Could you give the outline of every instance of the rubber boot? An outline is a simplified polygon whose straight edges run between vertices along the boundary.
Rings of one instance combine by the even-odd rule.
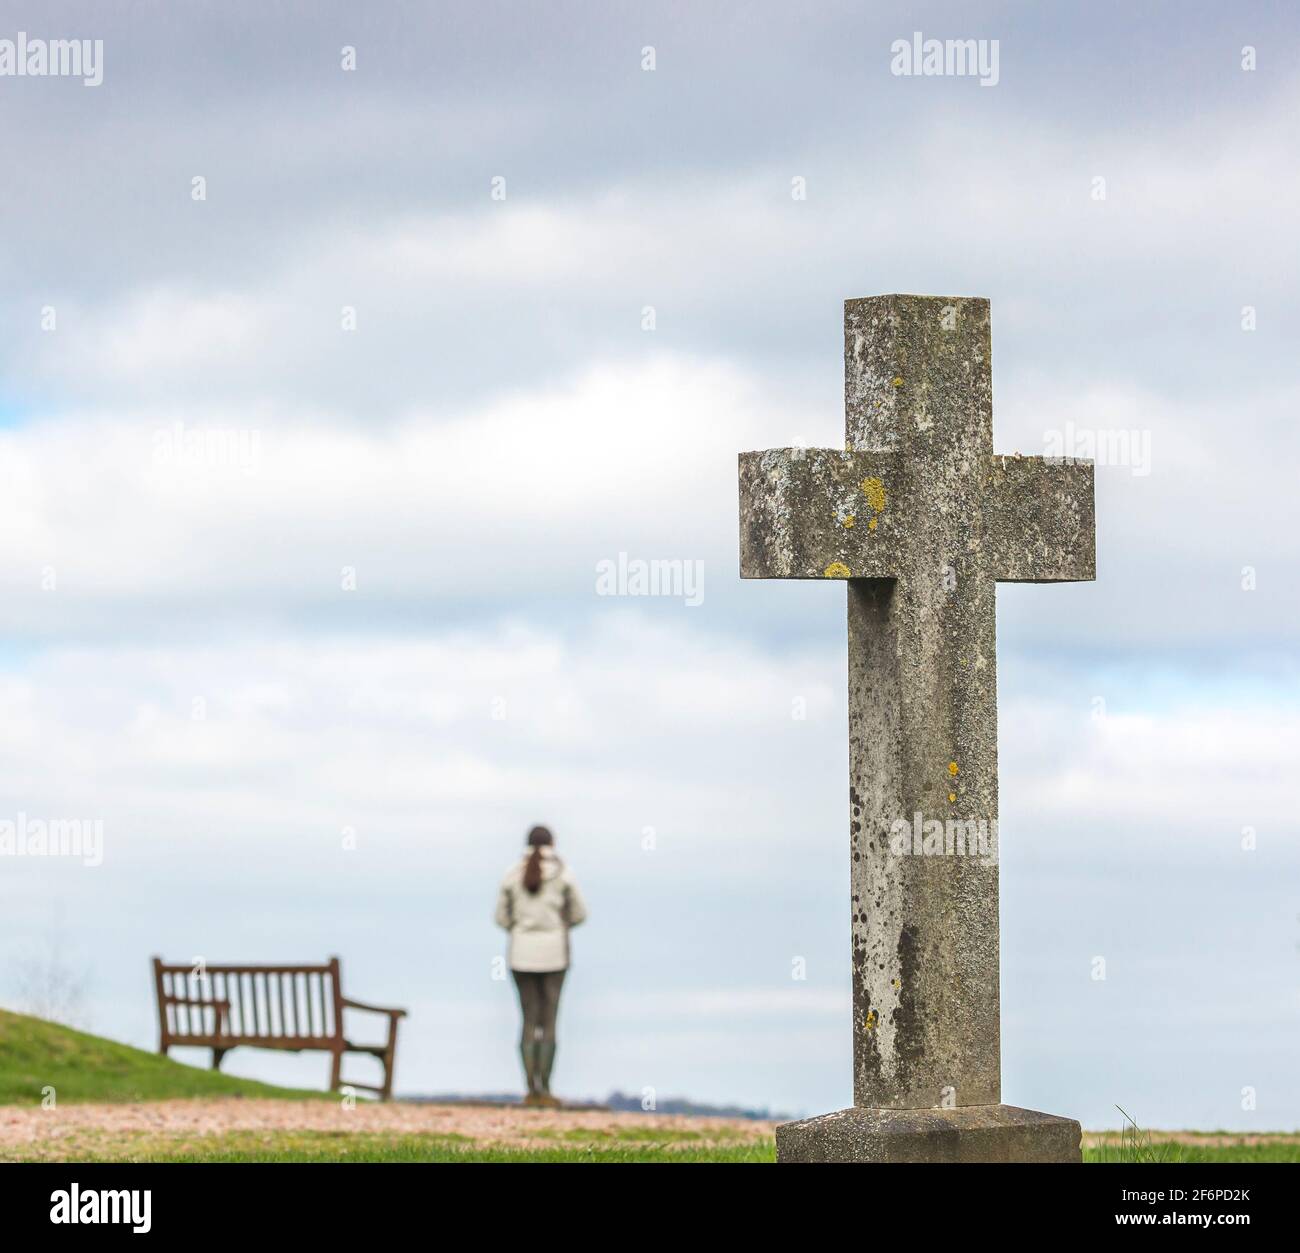
[[[550,1079],[556,1052],[556,1045],[554,1041],[540,1043],[537,1047],[539,1051],[537,1070],[540,1102],[549,1107],[557,1107],[561,1104],[550,1092]]]
[[[525,1106],[534,1106],[540,1104],[539,1096],[540,1092],[539,1046],[535,1040],[521,1041],[520,1049],[527,1085],[527,1092],[522,1101]]]

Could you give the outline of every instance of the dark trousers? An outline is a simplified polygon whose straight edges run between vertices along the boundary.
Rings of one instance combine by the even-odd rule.
[[[566,971],[559,970],[550,972],[532,972],[512,971],[518,994],[523,1017],[522,1044],[537,1042],[554,1044],[556,1037],[556,1020],[560,995]]]

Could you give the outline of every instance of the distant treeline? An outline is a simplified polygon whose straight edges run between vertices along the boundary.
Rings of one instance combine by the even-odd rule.
[[[735,1105],[714,1105],[695,1102],[683,1097],[675,1097],[656,1101],[652,1109],[647,1109],[641,1096],[614,1091],[604,1100],[592,1100],[586,1104],[621,1112],[648,1112],[678,1115],[723,1117],[762,1120],[786,1121],[791,1116],[772,1112],[766,1108],[748,1108]],[[483,1094],[445,1093],[414,1096],[402,1096],[397,1099],[419,1103],[512,1105],[521,1103],[517,1093],[487,1093]],[[570,1108],[583,1102],[565,1102]]]

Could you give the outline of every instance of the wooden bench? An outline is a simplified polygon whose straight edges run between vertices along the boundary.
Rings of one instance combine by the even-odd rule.
[[[325,965],[204,965],[201,971],[192,965],[168,965],[156,956],[153,961],[160,1030],[160,1053],[166,1055],[171,1045],[212,1049],[212,1068],[218,1070],[224,1054],[239,1045],[294,1051],[314,1050],[332,1053],[330,1090],[338,1091],[342,1085],[341,1068],[343,1053],[363,1053],[380,1059],[384,1070],[382,1086],[355,1084],[347,1085],[377,1094],[382,1100],[391,1097],[398,1022],[407,1011],[375,1006],[342,997],[339,958],[332,958]],[[371,1012],[388,1016],[387,1043],[380,1045],[354,1044],[345,1037],[343,1022],[345,1009]]]

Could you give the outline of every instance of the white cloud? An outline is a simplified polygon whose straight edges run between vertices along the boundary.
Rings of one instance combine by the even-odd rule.
[[[266,336],[265,308],[250,296],[227,293],[195,295],[165,288],[132,293],[125,308],[113,311],[97,325],[93,324],[84,341],[88,353],[87,368],[110,379],[154,383],[160,379],[177,381],[202,370],[217,370],[239,360],[250,346]]]
[[[1285,784],[1300,753],[1300,715],[1283,705],[1229,698],[1227,703],[1207,703],[1186,695],[1179,703],[1157,710],[1139,705],[1138,712],[1108,712],[1094,719],[1080,709],[1073,720],[1064,719],[1057,705],[1013,704],[1003,716],[1023,743],[1028,725],[1036,728],[1015,805],[1058,822],[1093,827],[1096,853],[1104,849],[1162,856],[1172,841],[1188,859],[1214,848],[1238,849],[1242,828],[1249,825],[1279,833],[1293,826],[1291,798]]]
[[[343,567],[356,569],[354,600],[383,615],[386,602],[408,600],[434,604],[484,596],[512,605],[553,589],[582,602],[595,593],[596,561],[626,552],[638,558],[734,560],[735,454],[784,422],[753,385],[725,365],[664,356],[640,365],[604,365],[540,393],[505,393],[492,402],[437,421],[420,413],[393,427],[370,429],[211,411],[189,412],[180,424],[170,415],[89,415],[0,433],[6,492],[0,509],[0,566],[8,592],[0,615],[25,628],[111,630],[113,613],[185,617],[199,606],[272,617],[304,603],[329,606],[316,624],[346,631],[355,620],[341,587]],[[41,588],[46,568],[54,570],[56,589]]]
[[[1233,113],[1176,119],[1154,134],[1109,135],[1094,147],[1079,148],[1076,122],[1050,114],[969,116],[921,127],[885,169],[869,140],[834,129],[809,133],[790,157],[753,152],[725,166],[661,171],[618,165],[576,184],[529,178],[512,162],[509,199],[491,202],[483,168],[465,169],[449,200],[413,196],[402,183],[353,216],[311,176],[266,190],[284,140],[278,129],[241,134],[240,163],[259,174],[205,206],[157,204],[154,227],[184,253],[138,243],[147,263],[70,297],[57,334],[41,334],[25,309],[24,368],[49,388],[136,405],[141,394],[192,404],[203,395],[246,406],[266,401],[379,421],[465,393],[481,397],[505,380],[527,385],[585,368],[593,357],[636,356],[654,342],[730,355],[750,371],[821,362],[823,342],[833,349],[840,298],[882,290],[971,290],[994,296],[998,335],[1014,331],[1036,354],[1027,364],[1075,383],[1082,372],[1114,379],[1121,369],[1173,393],[1209,391],[1222,402],[1235,400],[1242,374],[1196,370],[1207,351],[1227,357],[1256,342],[1247,377],[1252,386],[1275,386],[1286,376],[1281,356],[1263,346],[1285,316],[1292,272],[1278,262],[1299,175],[1275,154],[1288,150],[1297,86],[1291,82],[1245,128]],[[212,213],[245,213],[254,241],[208,235]],[[391,116],[365,114],[375,129],[410,125],[410,111],[395,103]],[[1244,339],[1237,320],[1245,304],[1259,307],[1260,336]],[[811,179],[808,201],[789,200],[793,162]],[[658,309],[657,339],[638,330],[645,305]],[[357,309],[358,331],[340,331],[341,307]],[[1091,178],[1107,176],[1107,200],[1091,199]],[[196,237],[212,247],[195,256]]]
[[[400,620],[430,628],[471,606],[500,617],[549,601],[578,619],[594,604],[597,562],[630,558],[704,562],[704,609],[680,609],[737,625],[742,600],[750,630],[760,633],[832,623],[817,590],[740,586],[737,579],[735,455],[740,450],[822,437],[834,444],[833,424],[724,362],[662,354],[641,362],[608,361],[539,390],[505,389],[489,400],[441,412],[415,411],[396,424],[366,427],[261,409],[88,413],[0,432],[0,620],[13,634],[94,637],[131,629],[213,631],[233,623],[292,622],[305,633],[375,629]],[[1178,404],[1152,389],[1108,385],[1078,394],[1054,381],[1030,375],[1011,389],[995,428],[998,448],[1041,454],[1049,429],[1134,430],[1150,435],[1150,475],[1136,476],[1125,465],[1098,468],[1099,582],[1073,591],[1038,589],[1019,601],[1038,641],[1088,640],[1124,647],[1174,639],[1260,638],[1283,631],[1298,592],[1278,571],[1299,541],[1255,503],[1288,490],[1290,467],[1300,455],[1300,434],[1284,431],[1252,477],[1226,472],[1215,404]],[[1293,406],[1292,391],[1257,392],[1253,409],[1271,423]],[[1259,591],[1241,591],[1244,565],[1259,566]],[[355,572],[356,592],[342,590],[344,567]],[[1159,598],[1144,592],[1154,572],[1162,580]]]
[[[328,830],[350,823],[402,839],[421,839],[427,830],[470,833],[481,825],[474,808],[576,798],[593,824],[616,797],[643,810],[708,813],[732,791],[726,770],[744,751],[712,743],[718,730],[767,737],[771,753],[805,752],[814,739],[790,724],[791,692],[806,693],[813,720],[835,705],[830,686],[811,661],[769,660],[733,639],[724,648],[683,628],[665,629],[612,609],[576,640],[515,626],[480,635],[252,643],[48,648],[0,685],[0,742],[25,782],[9,793],[10,806],[93,806],[112,815],[115,839],[163,840],[195,789],[208,795],[201,819],[186,818],[191,838],[260,842],[272,827],[290,840],[308,837],[324,812],[333,815]],[[730,803],[735,814],[752,813],[757,797]],[[660,699],[660,675],[670,678],[674,694],[668,703]],[[693,742],[698,765],[684,770],[683,752]]]

